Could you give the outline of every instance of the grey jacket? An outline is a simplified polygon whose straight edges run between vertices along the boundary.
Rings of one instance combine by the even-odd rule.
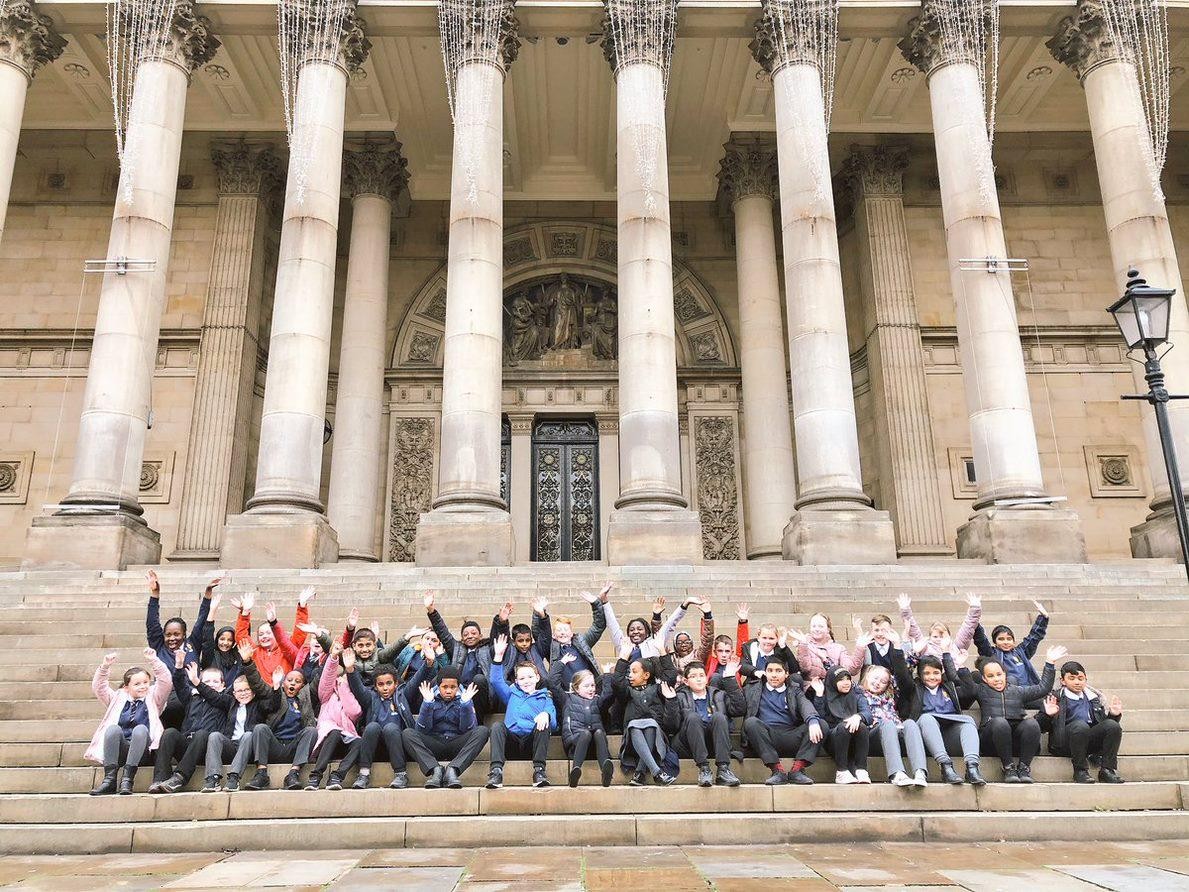
[[[964,698],[970,696],[979,703],[982,724],[996,718],[1019,720],[1026,717],[1026,704],[1046,697],[1052,690],[1055,680],[1055,667],[1050,663],[1045,663],[1040,683],[1036,685],[1022,686],[1009,682],[1003,691],[996,691],[981,680],[981,674],[976,675],[963,670],[959,672],[959,695]]]

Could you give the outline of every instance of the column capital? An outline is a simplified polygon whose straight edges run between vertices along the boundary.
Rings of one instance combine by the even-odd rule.
[[[836,0],[762,0],[761,16],[754,24],[754,37],[749,46],[752,56],[762,69],[770,75],[784,65],[798,63],[818,65],[822,26],[829,21],[828,17],[837,15]]]
[[[520,46],[519,23],[515,13],[515,0],[481,0],[477,3],[472,0],[439,0],[439,25],[443,35],[451,35],[457,43],[455,64],[459,67],[469,61],[492,61],[505,72],[517,58]],[[486,27],[491,16],[499,18],[495,28]],[[487,11],[487,5],[498,6],[497,10]]]
[[[194,0],[177,0],[171,22],[166,22],[160,19],[162,10],[156,7],[148,13],[147,20],[143,21],[144,28],[136,34],[127,34],[132,7],[122,4],[118,5],[119,26],[124,33],[122,39],[130,42],[134,40],[142,42],[142,61],[156,60],[169,62],[181,68],[188,74],[212,60],[222,42],[214,35],[211,21],[198,13]]]
[[[0,12],[0,60],[18,66],[31,79],[40,68],[56,59],[62,52],[66,44],[65,38],[58,34],[50,18],[40,14],[32,0],[8,0]]]
[[[775,202],[779,194],[777,155],[775,145],[757,139],[745,141],[733,139],[724,146],[725,154],[721,162],[718,177],[721,189],[732,203],[748,196],[759,195]]]
[[[852,145],[850,154],[844,162],[841,172],[855,199],[880,196],[903,196],[903,174],[909,163],[909,146],[902,144],[886,143],[873,146]]]
[[[1080,0],[1076,13],[1062,20],[1055,35],[1045,42],[1053,57],[1059,62],[1071,68],[1080,81],[1095,67],[1106,62],[1127,60],[1132,57],[1116,42],[1109,26],[1103,0]]]
[[[401,142],[394,140],[389,143],[366,142],[348,143],[343,157],[346,184],[349,194],[353,197],[362,194],[375,194],[394,202],[406,188],[410,178],[406,161],[401,152]]]
[[[994,15],[998,0],[922,0],[921,14],[909,21],[908,34],[897,44],[906,60],[927,75],[937,68],[951,63],[964,62],[980,65],[981,55],[976,44],[978,28],[955,28],[950,21],[959,16],[975,19],[981,16],[989,24]]]
[[[366,22],[359,16],[356,0],[325,0],[326,4],[337,3],[338,9],[326,11],[314,0],[280,0],[285,10],[284,14],[291,24],[289,31],[289,58],[297,60],[297,66],[313,61],[327,62],[339,65],[349,73],[357,71],[366,60],[372,45],[366,34]],[[309,17],[325,20],[328,16],[341,23],[337,31],[321,28],[303,28],[302,23]]]
[[[211,146],[211,158],[217,172],[219,183],[219,194],[224,195],[259,195],[267,192],[282,182],[283,176],[280,162],[271,145],[254,145],[242,140],[213,142]]]
[[[604,0],[604,13],[600,43],[606,60],[614,73],[627,64],[635,62],[659,64],[666,72],[671,61],[676,30],[677,14],[677,0]],[[619,30],[613,27],[611,16],[612,4],[626,27]],[[628,32],[621,35],[618,30]]]

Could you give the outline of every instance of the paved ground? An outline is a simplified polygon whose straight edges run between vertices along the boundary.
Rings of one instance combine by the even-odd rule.
[[[446,849],[303,852],[244,852],[236,854],[56,856],[0,856],[0,883],[8,887],[64,892],[76,890],[270,888],[356,890],[426,890],[430,892],[521,892],[662,890],[666,892],[776,892],[794,890],[940,889],[988,892],[999,890],[1049,892],[1105,889],[1120,892],[1160,892],[1189,889],[1189,840],[1155,843],[839,844],[744,847]],[[201,846],[202,829],[195,829],[195,845]]]

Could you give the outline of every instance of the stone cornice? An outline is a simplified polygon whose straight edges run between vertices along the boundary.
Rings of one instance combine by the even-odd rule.
[[[943,16],[942,7],[954,6],[973,11],[966,14],[977,16],[980,9],[983,17],[989,20],[994,13],[996,0],[922,0],[922,13],[910,21],[908,34],[898,44],[905,59],[912,65],[927,75],[940,66],[960,62],[981,64],[977,49],[970,40],[943,30]]]
[[[722,190],[731,202],[753,195],[759,195],[775,201],[779,193],[777,153],[774,145],[757,141],[739,142],[733,140],[724,146],[725,153],[717,176]]]
[[[1102,0],[1080,0],[1077,11],[1060,22],[1057,33],[1045,43],[1055,59],[1073,70],[1080,80],[1096,66],[1107,62],[1128,59],[1127,53],[1115,42],[1108,27]]]
[[[211,158],[218,175],[220,195],[260,195],[269,191],[279,184],[283,179],[280,161],[271,146],[251,145],[244,141],[216,141],[211,144]]]
[[[901,197],[903,193],[903,175],[909,164],[910,147],[902,144],[887,143],[869,147],[855,145],[851,147],[851,153],[844,162],[841,173],[842,179],[849,187],[855,199],[878,196],[892,196]]]
[[[817,65],[819,60],[816,48],[816,29],[805,29],[791,13],[790,5],[795,4],[801,7],[804,15],[812,17],[837,16],[836,0],[786,0],[774,3],[769,0],[762,0],[761,17],[754,22],[754,38],[749,45],[752,56],[765,72],[772,75],[783,64],[803,63]]]
[[[0,60],[16,65],[31,79],[40,68],[56,59],[66,46],[66,40],[58,34],[49,18],[40,14],[31,0],[8,0],[0,14]]]
[[[344,154],[344,170],[347,189],[352,197],[362,194],[375,194],[395,202],[410,181],[407,163],[401,152],[401,143],[394,140],[387,144],[372,142],[349,144]]]
[[[676,30],[677,14],[677,0],[603,0],[605,6],[600,43],[606,60],[614,72],[624,65],[635,62],[655,63],[660,62],[663,68],[670,64]],[[651,3],[655,8],[651,13],[635,13],[638,20],[659,23],[659,27],[642,29],[644,33],[620,46],[611,26],[610,4],[614,3],[618,6],[642,8]]]

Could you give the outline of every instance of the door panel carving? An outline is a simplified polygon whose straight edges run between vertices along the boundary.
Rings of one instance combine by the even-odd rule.
[[[538,423],[534,430],[532,459],[533,471],[533,506],[531,559],[535,561],[576,561],[599,559],[598,458],[598,431],[594,420],[557,420]]]

